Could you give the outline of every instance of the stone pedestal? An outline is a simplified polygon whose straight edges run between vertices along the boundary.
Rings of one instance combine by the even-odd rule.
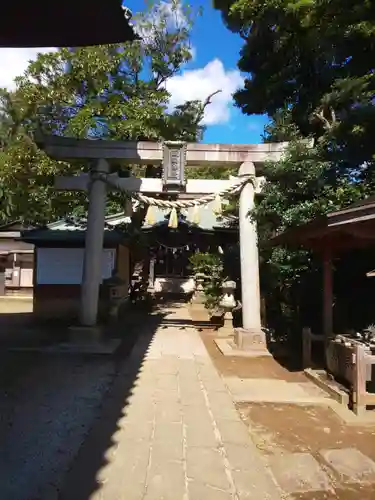
[[[195,277],[195,289],[193,295],[191,299],[191,304],[194,304],[194,306],[201,306],[197,308],[199,308],[203,307],[204,309],[204,303],[205,305],[206,298],[203,285],[205,280],[205,276],[201,273],[198,273]]]
[[[89,327],[77,325],[78,326],[71,326],[69,329],[69,342],[80,344],[85,343],[95,343],[99,342],[102,338],[102,332],[101,328],[97,326]]]
[[[202,292],[195,292],[191,300],[191,304],[195,306],[197,306],[202,308],[206,307],[204,305],[206,301],[206,298],[204,293]]]
[[[69,327],[69,341],[64,343],[59,344],[52,346],[47,346],[46,351],[74,354],[113,355],[121,345],[121,340],[116,338],[105,338],[103,335],[103,330],[99,326],[87,327],[77,325]]]
[[[242,350],[254,353],[254,355],[264,356],[265,355],[270,355],[269,351],[268,351],[265,332],[260,329],[254,329],[236,328],[234,332],[234,342],[236,349]]]
[[[232,312],[228,311],[224,313],[224,324],[217,331],[217,335],[222,338],[233,337],[234,333],[233,324],[233,317]]]

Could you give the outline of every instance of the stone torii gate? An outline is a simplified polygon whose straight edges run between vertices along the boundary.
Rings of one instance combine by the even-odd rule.
[[[100,282],[101,256],[104,236],[105,210],[107,185],[136,194],[142,193],[176,195],[183,193],[185,198],[222,192],[244,181],[240,191],[239,216],[243,331],[252,334],[261,335],[260,293],[259,286],[259,268],[256,223],[248,216],[254,205],[254,197],[259,185],[256,176],[257,171],[261,173],[262,165],[267,161],[278,161],[287,143],[272,143],[253,145],[182,143],[128,142],[100,140],[79,140],[48,135],[37,142],[50,157],[60,160],[87,159],[92,165],[90,173],[72,177],[61,177],[56,179],[55,187],[60,190],[89,190],[89,203],[81,293],[81,307],[80,322],[82,327],[92,327],[96,326]],[[208,165],[220,167],[227,166],[237,166],[239,170],[239,177],[228,180],[184,180],[184,165],[192,167]],[[163,178],[122,178],[110,172],[110,161],[130,164],[163,165]],[[250,177],[253,182],[246,182]]]

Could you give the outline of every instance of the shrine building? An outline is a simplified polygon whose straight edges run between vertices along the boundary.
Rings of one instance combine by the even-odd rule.
[[[238,229],[232,226],[237,217],[224,217],[215,213],[214,202],[210,202],[197,213],[193,209],[181,210],[178,214],[178,223],[176,228],[169,227],[170,211],[154,208],[152,218],[146,217],[142,227],[142,232],[146,238],[148,251],[145,259],[147,267],[149,291],[157,296],[172,296],[188,297],[194,290],[195,284],[188,258],[197,251],[225,252],[225,247],[238,241]],[[46,226],[22,232],[22,241],[34,245],[35,251],[34,276],[34,312],[37,318],[44,319],[59,318],[70,321],[78,317],[79,311],[85,240],[85,225],[65,220],[61,220]],[[103,299],[103,281],[111,277],[114,272],[124,281],[124,295],[128,294],[129,286],[132,279],[136,278],[131,271],[134,267],[132,260],[134,256],[129,249],[129,237],[124,229],[130,220],[123,212],[106,218],[106,227],[102,252],[100,297]],[[99,301],[99,313],[105,309],[104,299]]]

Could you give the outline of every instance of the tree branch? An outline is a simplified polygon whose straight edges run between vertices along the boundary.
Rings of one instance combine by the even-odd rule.
[[[218,90],[209,95],[204,102],[202,110],[203,112],[207,106],[212,103],[211,99],[216,95],[222,92],[221,88],[220,90]]]
[[[324,111],[323,107],[319,112],[314,112],[313,115],[315,117],[320,121],[322,122],[323,126],[324,129],[328,131],[332,129],[337,122],[337,120],[335,112],[332,106],[330,106],[329,109],[331,116],[331,123],[324,115]]]
[[[223,91],[220,89],[210,94],[205,100],[200,110],[197,114],[196,121],[195,119],[195,124],[197,124],[202,120],[204,113],[205,110],[208,105],[212,103],[212,98],[219,93],[220,93]]]

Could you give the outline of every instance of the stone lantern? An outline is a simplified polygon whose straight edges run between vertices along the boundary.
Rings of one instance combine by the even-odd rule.
[[[224,322],[223,327],[219,328],[218,332],[220,336],[230,336],[234,334],[233,325],[233,310],[237,304],[236,300],[234,296],[234,292],[236,288],[236,283],[231,280],[229,281],[225,281],[222,285],[223,294],[221,299],[219,305],[224,311]]]
[[[191,301],[194,304],[205,304],[204,283],[207,277],[202,273],[197,273],[194,278],[195,282],[195,289],[194,294]]]
[[[120,305],[122,304],[127,297],[128,293],[128,285],[126,281],[119,277],[116,271],[113,271],[112,276],[104,281],[103,283],[107,291],[108,308],[108,312],[110,319],[114,320],[117,316]]]

